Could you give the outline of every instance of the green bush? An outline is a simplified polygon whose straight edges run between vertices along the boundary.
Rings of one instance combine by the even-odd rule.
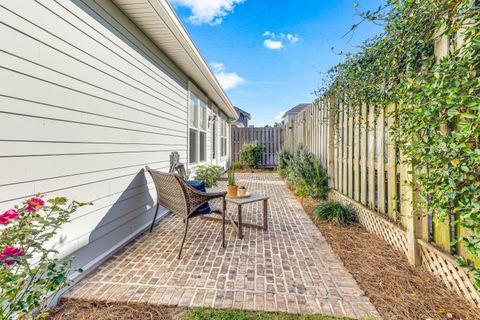
[[[328,174],[326,170],[320,167],[319,161],[314,160],[313,165],[313,169],[314,170],[302,173],[304,174],[297,187],[297,194],[300,195],[304,194],[305,196],[309,196],[315,199],[325,199],[327,195],[329,190],[328,183]]]
[[[290,153],[290,159],[287,153],[280,154],[279,166],[282,166],[279,169],[296,188],[296,195],[304,197],[311,197],[315,199],[324,199],[329,191],[328,182],[328,174],[326,170],[320,166],[320,165],[314,154],[310,152],[302,145],[300,145],[292,158]]]
[[[289,170],[290,162],[293,158],[293,156],[291,152],[287,150],[283,149],[277,153],[277,168],[281,176],[287,177],[288,175]]]
[[[237,169],[242,169],[243,166],[242,165],[240,162],[233,162],[232,164],[232,168],[236,170]]]
[[[251,168],[259,168],[257,167],[261,164],[262,156],[262,155],[265,150],[265,149],[264,145],[260,144],[257,142],[253,142],[248,144],[244,144],[240,153],[240,157],[241,161]]]
[[[204,180],[205,182],[206,187],[210,188],[210,187],[218,185],[217,184],[217,182],[221,176],[221,175],[223,168],[218,166],[214,166],[202,165],[196,168],[196,174],[195,179],[198,180]]]
[[[357,221],[356,211],[354,207],[348,205],[344,205],[336,201],[330,200],[322,203],[315,207],[314,213],[318,219],[326,221],[332,222],[340,226],[344,226],[350,223]]]

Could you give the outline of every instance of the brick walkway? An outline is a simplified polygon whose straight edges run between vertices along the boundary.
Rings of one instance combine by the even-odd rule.
[[[129,302],[145,302],[164,305],[176,305],[192,307],[207,307],[310,314],[310,313],[357,318],[365,317],[379,317],[377,312],[339,260],[319,231],[290,192],[276,174],[236,174],[240,185],[246,185],[249,191],[270,195],[269,228],[268,233],[252,228],[244,228],[244,240],[237,239],[232,227],[227,225],[227,249],[221,249],[221,224],[193,218],[181,260],[176,259],[177,251],[183,232],[183,222],[171,214],[158,224],[152,234],[145,233],[105,263],[65,296],[69,298]],[[245,220],[261,224],[261,203],[244,206]],[[228,207],[231,212],[237,209],[232,206]]]

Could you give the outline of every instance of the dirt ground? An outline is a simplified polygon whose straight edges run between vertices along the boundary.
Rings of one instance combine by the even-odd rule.
[[[59,306],[51,311],[47,319],[52,320],[140,320],[179,320],[183,319],[187,309],[175,307],[156,306],[145,304],[108,303],[87,301],[83,301],[63,300]]]

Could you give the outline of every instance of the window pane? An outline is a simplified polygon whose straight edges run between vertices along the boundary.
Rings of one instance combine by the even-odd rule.
[[[217,122],[215,119],[212,124],[212,155],[213,159],[216,159],[217,141]]]
[[[222,157],[226,156],[227,150],[227,139],[222,137],[221,140],[221,155]]]
[[[196,163],[197,161],[197,137],[198,133],[196,130],[190,129],[189,134],[189,162],[192,163]]]
[[[196,96],[192,93],[190,93],[190,112],[190,126],[193,127],[197,128],[198,126],[198,100]]]
[[[200,132],[200,161],[206,161],[206,133],[204,132]]]
[[[200,101],[200,129],[205,130],[207,129],[207,104],[201,100]]]

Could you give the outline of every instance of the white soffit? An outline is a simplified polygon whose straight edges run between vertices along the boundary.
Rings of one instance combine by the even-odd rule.
[[[213,102],[231,118],[236,119],[237,115],[229,99],[198,50],[189,35],[171,6],[167,0],[112,0],[159,48],[203,91],[213,100]]]

